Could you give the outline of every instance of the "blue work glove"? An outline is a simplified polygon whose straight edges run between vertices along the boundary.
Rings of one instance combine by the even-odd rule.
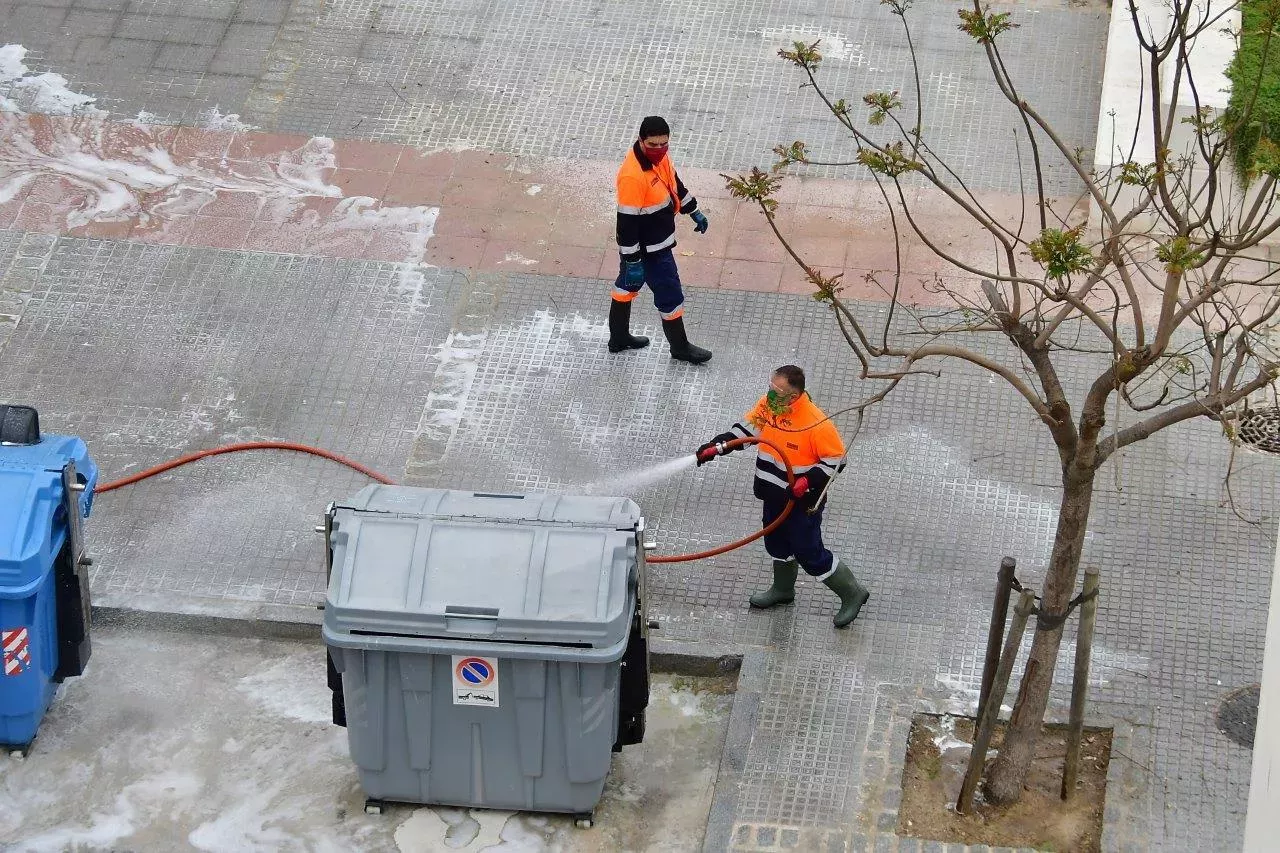
[[[700,211],[695,211],[690,215],[695,223],[694,231],[698,233],[706,233],[709,227],[709,222],[706,216]]]
[[[645,280],[645,273],[642,261],[637,260],[635,261],[627,261],[625,268],[625,282],[630,285],[642,285]]]

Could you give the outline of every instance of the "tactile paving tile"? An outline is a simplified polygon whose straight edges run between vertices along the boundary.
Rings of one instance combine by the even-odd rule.
[[[903,92],[905,125],[914,125],[913,73],[900,21],[879,4],[813,0],[783,4],[760,0],[716,0],[694,5],[666,0],[640,13],[626,0],[332,0],[285,21],[285,6],[260,2],[141,2],[122,8],[95,0],[45,0],[35,5],[0,5],[6,39],[27,46],[31,67],[61,73],[106,108],[129,117],[145,111],[156,121],[191,124],[213,106],[266,123],[262,129],[399,142],[427,149],[468,148],[540,157],[612,160],[627,147],[643,114],[665,114],[675,130],[674,150],[680,165],[739,170],[769,162],[773,146],[803,137],[818,160],[851,161],[856,149],[814,94],[797,90],[805,78],[775,55],[795,41],[820,41],[825,55],[818,78],[834,98],[848,99],[863,122],[862,95],[874,90]],[[932,148],[974,188],[1019,190],[1019,153],[1029,180],[1030,150],[1013,108],[1005,107],[980,48],[958,30],[952,2],[920,0],[909,13],[919,54],[925,126]],[[1005,36],[1002,56],[1021,88],[1070,145],[1093,146],[1108,17],[1103,7],[1047,4],[1013,11],[1021,27]],[[1053,164],[1045,185],[1056,194],[1075,191],[1073,175]],[[848,175],[850,170],[814,167],[816,175]],[[270,93],[274,106],[262,110],[255,94]]]
[[[774,650],[750,767],[772,773],[746,785],[737,816],[742,822],[800,827],[836,825],[857,806],[858,745],[869,733],[868,695],[908,697],[923,687],[969,707],[976,698],[990,600],[1000,556],[1014,554],[1023,580],[1038,584],[1051,543],[1056,506],[1056,457],[1020,398],[972,367],[948,365],[943,376],[906,384],[875,411],[852,446],[849,471],[837,481],[825,527],[828,540],[872,590],[872,600],[849,632],[830,629],[836,598],[818,583],[802,578],[796,605],[765,614],[746,609],[745,597],[768,582],[768,562],[758,545],[701,563],[651,566],[652,607],[666,637],[684,641],[764,645]],[[609,478],[609,471],[658,463],[705,440],[754,402],[771,367],[793,361],[808,368],[813,396],[832,412],[866,394],[823,307],[806,300],[755,294],[695,292],[687,318],[692,337],[717,354],[698,371],[670,361],[648,305],[636,303],[635,330],[656,337],[650,349],[615,357],[605,351],[606,290],[568,280],[510,276],[468,372],[474,377],[434,486],[461,479],[487,488],[576,490]],[[1270,533],[1244,523],[1214,502],[1170,495],[1166,476],[1172,466],[1204,496],[1225,469],[1228,450],[1214,424],[1193,421],[1126,452],[1120,478],[1100,477],[1085,560],[1103,568],[1103,594],[1092,680],[1098,707],[1141,707],[1153,702],[1208,704],[1216,679],[1227,689],[1256,671],[1264,630],[1256,603],[1265,600],[1273,542]],[[749,491],[749,455],[739,454],[664,482],[624,489],[641,503],[661,552],[684,551],[726,541],[750,529],[759,510]],[[1185,750],[1178,738],[1219,739],[1208,714],[1158,727],[1153,745],[1173,767],[1196,767],[1203,750]],[[1259,456],[1250,507],[1266,514],[1274,504],[1274,462]],[[1076,394],[1104,363],[1084,356],[1064,368],[1064,384]],[[1243,803],[1243,789],[1223,775],[1202,783],[1224,803]],[[1062,650],[1057,712],[1063,711],[1074,646],[1069,637]],[[1008,359],[1008,348],[991,337],[965,341],[987,355]],[[1225,838],[1241,830],[1226,804],[1212,813]],[[1169,821],[1170,838],[1193,839],[1194,827]],[[1206,613],[1206,584],[1220,594]]]
[[[870,714],[873,692],[865,689],[858,661],[839,655],[807,654],[797,649],[794,654],[775,654],[769,659],[756,729],[743,777],[745,782],[739,796],[738,820],[803,827],[840,825],[853,810],[853,797],[860,780],[859,769],[865,729],[863,722]]]
[[[796,40],[821,41],[825,54],[820,79],[833,95],[856,102],[871,89],[909,91],[910,63],[899,21],[879,6],[816,2],[789,5],[785,11],[766,0],[691,6],[664,4],[660,15],[636,16],[629,4],[527,0],[519,3],[401,2],[356,1],[330,4],[307,49],[298,82],[283,113],[288,129],[308,130],[361,117],[359,134],[405,142],[429,149],[470,146],[522,155],[610,159],[629,142],[640,114],[662,113],[672,120],[681,164],[740,169],[763,162],[773,146],[803,136],[826,159],[851,159],[849,142],[815,97],[795,97],[802,73],[780,62],[775,52]],[[1017,159],[1015,113],[988,106],[1001,98],[980,51],[954,28],[953,8],[941,2],[918,3],[911,14],[919,45],[925,121],[937,153],[979,187],[1018,189],[1017,170],[1002,166]],[[1023,28],[1006,42],[1007,60],[1025,90],[1067,137],[1087,147],[1093,140],[1106,21],[1097,11],[1042,7],[1022,16]],[[1037,32],[1051,32],[1064,61],[1046,64],[1035,46]],[[1048,174],[1048,185],[1059,192],[1075,184],[1065,170]],[[350,38],[357,28],[366,32],[360,40]],[[335,81],[344,93],[334,100]]]
[[[691,291],[687,319],[691,337],[717,354],[701,369],[670,361],[652,307],[638,300],[633,325],[656,340],[647,350],[612,357],[605,348],[608,284],[528,275],[494,276],[469,282],[435,270],[419,303],[400,295],[396,265],[32,236],[0,244],[11,276],[34,282],[22,319],[3,352],[12,391],[42,407],[46,429],[84,434],[109,475],[226,439],[265,436],[315,441],[396,475],[445,412],[444,448],[425,484],[449,487],[623,491],[640,501],[662,554],[707,547],[752,531],[760,511],[750,492],[750,454],[742,453],[663,482],[634,486],[611,477],[688,452],[739,416],[762,393],[771,368],[790,361],[806,366],[817,402],[832,413],[867,394],[829,316],[811,299],[739,292]],[[836,599],[821,585],[803,578],[795,605],[772,612],[749,612],[744,598],[768,581],[768,561],[758,545],[703,562],[652,567],[651,604],[664,636],[694,642],[762,646],[769,650],[762,723],[747,761],[780,774],[744,788],[738,818],[768,826],[849,827],[865,809],[857,779],[872,764],[892,775],[901,732],[920,696],[972,702],[997,561],[1012,552],[1024,581],[1038,582],[1050,539],[1057,463],[1021,399],[976,369],[948,364],[942,376],[906,383],[875,411],[852,446],[850,470],[837,481],[825,527],[829,542],[872,590],[871,603],[847,632],[829,627]],[[1213,727],[1213,708],[1230,689],[1257,681],[1274,538],[1220,506],[1220,480],[1229,452],[1215,424],[1193,421],[1133,447],[1098,486],[1085,561],[1104,570],[1094,674],[1096,708],[1156,715],[1123,759],[1156,774],[1107,808],[1158,816],[1149,835],[1159,847],[1190,850],[1205,831],[1230,841],[1239,837],[1250,757]],[[195,467],[99,501],[91,527],[96,589],[126,596],[160,593],[212,601],[312,604],[320,597],[321,554],[310,530],[324,503],[358,489],[362,480],[319,461],[262,455]],[[1270,516],[1275,509],[1275,462],[1259,455],[1245,477],[1248,512]],[[1064,371],[1064,383],[1076,394],[1100,363],[1085,357]],[[464,340],[447,332],[482,302],[493,307]],[[988,355],[1009,358],[1007,347],[990,337],[967,341]]]
[[[65,238],[58,240],[27,309],[4,351],[8,398],[38,406],[45,431],[75,433],[85,438],[105,478],[113,478],[187,452],[233,441],[271,439],[305,442],[347,455],[399,479],[412,444],[435,365],[431,356],[444,335],[452,300],[452,274],[428,269],[420,298],[402,293],[398,265]],[[365,479],[319,459],[257,453],[189,467],[99,499],[91,524],[94,588],[117,593],[177,594],[287,604],[314,604],[323,593],[323,569],[312,530],[328,501],[358,489]]]

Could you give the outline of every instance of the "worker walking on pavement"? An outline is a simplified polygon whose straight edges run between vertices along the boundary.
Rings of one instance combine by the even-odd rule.
[[[797,504],[779,528],[764,537],[766,551],[773,559],[773,582],[768,590],[750,596],[751,607],[768,608],[793,602],[799,568],[819,580],[839,596],[841,604],[833,620],[836,628],[843,628],[855,619],[870,596],[847,567],[823,545],[821,527],[828,483],[844,467],[845,446],[834,424],[807,395],[804,371],[796,365],[785,365],[774,372],[768,392],[745,418],[698,449],[698,466],[728,451],[722,446],[725,442],[754,435],[783,447],[798,479],[789,488],[786,477],[786,466],[767,445],[759,443],[753,492],[763,503],[763,524],[767,526],[780,516],[792,496]]]
[[[673,358],[698,365],[709,360],[712,352],[689,343],[683,320],[684,297],[672,247],[676,246],[675,219],[677,212],[691,216],[697,233],[705,233],[710,225],[705,215],[697,209],[697,199],[685,188],[668,155],[670,128],[661,116],[644,117],[636,140],[617,173],[617,221],[616,238],[620,254],[620,270],[613,289],[609,321],[609,351],[615,353],[648,346],[649,338],[629,333],[631,303],[647,282],[651,290]]]

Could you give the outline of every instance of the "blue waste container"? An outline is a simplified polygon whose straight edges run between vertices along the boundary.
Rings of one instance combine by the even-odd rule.
[[[89,592],[81,522],[89,515],[98,472],[83,441],[72,436],[40,435],[35,411],[26,407],[0,405],[0,746],[26,754],[61,680],[82,673],[89,655]]]

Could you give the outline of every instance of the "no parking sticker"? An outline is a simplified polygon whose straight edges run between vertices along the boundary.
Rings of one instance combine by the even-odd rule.
[[[453,701],[455,705],[467,705],[495,708],[499,706],[498,659],[474,656],[453,656]]]

